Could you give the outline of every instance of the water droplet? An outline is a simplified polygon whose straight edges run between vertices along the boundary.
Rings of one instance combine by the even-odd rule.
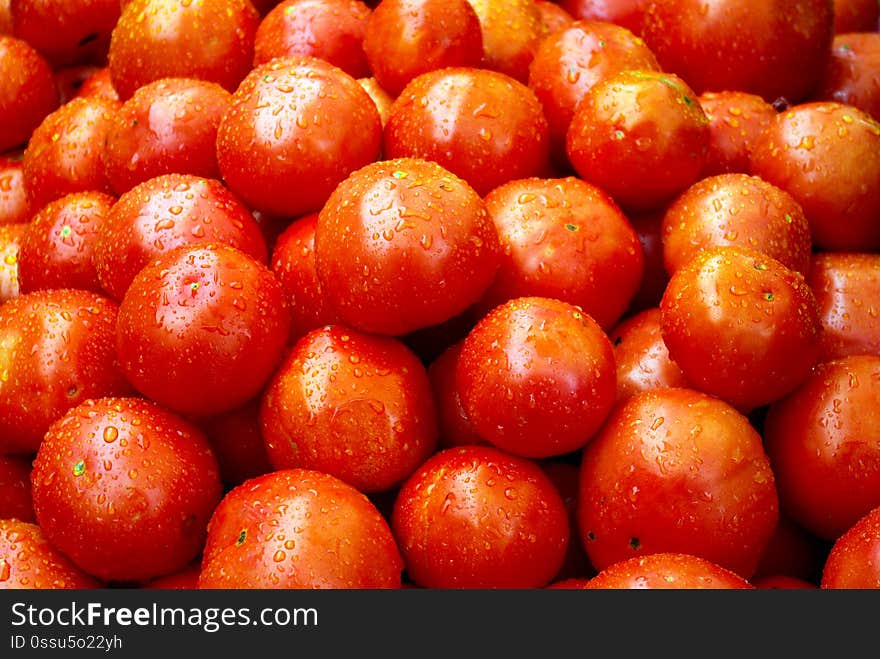
[[[280,563],[286,559],[286,552],[283,550],[277,550],[273,556],[273,562]]]
[[[110,425],[105,428],[103,432],[103,438],[105,442],[109,443],[113,443],[118,437],[118,429],[114,426]]]

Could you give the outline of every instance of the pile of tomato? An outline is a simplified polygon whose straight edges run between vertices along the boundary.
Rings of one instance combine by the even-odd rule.
[[[0,588],[875,588],[880,586],[880,7],[875,0],[46,0],[0,0]]]

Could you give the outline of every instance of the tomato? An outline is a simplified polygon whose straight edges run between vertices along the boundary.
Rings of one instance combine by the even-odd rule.
[[[776,476],[782,508],[792,519],[820,538],[834,541],[861,517],[880,504],[880,434],[877,421],[880,410],[880,355],[854,355],[821,364],[794,392],[770,406],[765,420],[764,439]]]
[[[154,579],[142,585],[142,588],[152,590],[196,590],[198,587],[198,579],[200,572],[200,566],[197,562],[180,571]]]
[[[110,300],[93,292],[70,289],[54,289],[21,295],[5,302],[0,308],[0,453],[28,454],[36,451],[50,425],[71,408],[90,398],[128,394],[132,390],[120,370],[116,354],[115,341],[118,306]],[[21,400],[28,400],[28,406],[22,405]]]
[[[252,208],[278,215],[293,217],[320,210],[336,186],[351,173],[378,158],[381,144],[381,122],[375,104],[354,78],[327,62],[308,56],[294,56],[273,60],[252,70],[234,93],[231,107],[221,121],[217,136],[217,157],[221,173],[227,185]]]
[[[880,354],[880,255],[869,253],[826,252],[814,255],[809,276],[807,280],[817,300],[822,328],[821,342],[822,347],[821,360],[825,361],[857,354]]]
[[[104,143],[112,117],[118,106],[117,102],[98,97],[74,98],[47,116],[33,132],[23,155],[22,165],[26,191],[33,209],[38,209],[56,199],[74,192],[95,191],[112,193],[111,185],[104,172],[102,161]]]
[[[569,24],[574,21],[574,17],[567,11],[553,0],[534,0],[534,4],[538,9],[541,16],[541,21],[544,26],[546,36],[554,32],[565,27]]]
[[[85,63],[101,63],[106,61],[111,32],[120,16],[120,0],[66,0],[60,3],[52,0],[11,0],[10,6],[13,20],[13,32],[17,37],[26,41],[47,58],[53,68]]]
[[[102,580],[123,583],[144,581],[181,570],[202,550],[208,520],[223,493],[216,460],[204,435],[194,426],[151,402],[136,398],[100,398],[87,400],[69,411],[50,427],[37,453],[31,477],[35,511],[40,526],[49,541],[84,571]]]
[[[391,520],[392,528],[405,563],[407,576],[420,586],[431,588],[540,588],[550,583],[562,566],[570,537],[570,528],[564,502],[552,482],[535,463],[490,447],[469,446],[443,450],[433,455],[404,483],[395,502]]]
[[[374,77],[369,77],[365,78],[358,78],[357,81],[367,93],[373,101],[376,106],[380,118],[380,122],[383,129],[386,124],[394,98],[384,89],[378,83]]]
[[[231,104],[231,94],[216,83],[188,78],[165,78],[143,85],[117,110],[108,129],[103,157],[105,172],[115,192],[121,194],[149,179],[165,174],[187,174],[217,179],[220,175],[216,157],[216,135],[221,118]]]
[[[108,64],[113,84],[122,100],[126,100],[140,87],[155,80],[168,77],[196,78],[214,82],[232,93],[251,69],[254,53],[254,39],[261,18],[249,0],[202,0],[196,3],[185,0],[131,0],[124,8],[111,34],[108,53]]]
[[[283,288],[268,268],[242,251],[221,243],[200,243],[195,245],[184,245],[160,255],[135,276],[120,304],[116,343],[121,369],[135,388],[149,398],[176,412],[201,416],[220,414],[240,406],[257,396],[280,362],[289,337],[290,316]]]
[[[824,565],[820,584],[822,589],[880,589],[880,513],[880,506],[866,513],[847,529],[834,543]]]
[[[758,95],[734,90],[714,92],[705,92],[697,98],[709,121],[709,148],[703,172],[705,176],[727,173],[748,173],[750,169],[750,158],[754,143],[778,113],[773,106]]]
[[[802,207],[810,223],[814,248],[822,250],[848,250],[865,251],[880,247],[880,226],[876,221],[880,207],[880,123],[858,108],[834,102],[819,102],[799,105],[779,114],[756,142],[750,159],[752,173],[790,193]]]
[[[880,26],[880,4],[874,0],[833,0],[834,10],[834,29],[836,34],[859,32],[876,32]]]
[[[763,550],[777,525],[779,507],[773,472],[759,435],[745,416],[723,401],[692,389],[669,388],[638,393],[616,407],[600,432],[584,449],[581,467],[578,511],[580,536],[593,565],[600,571],[618,562],[659,552],[688,553],[716,563],[747,579],[754,573]]]
[[[97,237],[92,258],[102,287],[117,300],[121,300],[136,274],[154,258],[179,246],[210,241],[221,242],[240,249],[262,264],[267,263],[267,249],[263,235],[253,216],[246,206],[219,181],[191,175],[169,174],[147,180],[121,195],[97,230]]]
[[[260,420],[269,458],[275,469],[304,468],[331,474],[365,493],[379,492],[398,485],[414,471],[437,447],[438,429],[431,387],[425,368],[415,355],[397,339],[366,334],[340,325],[333,325],[312,331],[297,342],[270,381],[262,398]]]
[[[331,475],[303,469],[291,469],[273,472],[246,482],[229,492],[217,507],[211,518],[199,579],[199,588],[292,589],[395,589],[400,587],[403,562],[387,521],[365,495]]]
[[[671,552],[663,552],[623,560],[607,567],[585,585],[584,589],[684,589],[688,590],[701,589],[753,589],[752,585],[739,575],[713,562],[694,555]]]
[[[693,387],[719,397],[746,412],[778,400],[797,386],[809,375],[819,356],[821,327],[815,297],[801,274],[765,254],[744,246],[706,248],[673,274],[661,302],[661,333],[670,354]]]
[[[49,542],[40,527],[36,524],[20,520],[0,518],[0,589],[96,589],[102,587],[99,582],[83,572]]]
[[[654,71],[634,70],[617,72],[592,86],[577,105],[568,130],[566,147],[569,160],[581,178],[605,190],[626,210],[645,211],[657,208],[698,180],[706,159],[709,140],[708,120],[692,90],[678,76]]]
[[[541,13],[533,0],[467,0],[473,7],[479,19],[484,53],[482,67],[505,74],[523,83],[527,82],[529,66],[533,58],[538,45],[546,32]]]
[[[18,254],[18,280],[21,292],[26,293],[41,289],[60,288],[74,288],[102,293],[102,289],[93,259],[99,228],[109,214],[117,199],[105,193],[93,192],[72,193],[51,202],[36,213],[23,233]]]
[[[555,161],[563,165],[567,164],[566,135],[577,105],[591,87],[614,74],[627,69],[659,70],[659,66],[653,54],[641,39],[625,28],[606,21],[578,20],[541,40],[529,70],[528,84],[541,102],[549,125],[551,149]]]
[[[18,260],[22,239],[29,227],[29,223],[14,223],[0,226],[0,303],[18,296],[21,292],[18,278],[19,266]]]
[[[579,496],[579,479],[580,471],[579,466],[569,455],[564,458],[542,461],[540,465],[541,469],[551,480],[561,496],[568,515],[569,525],[572,530],[577,529],[577,508]],[[583,580],[596,575],[596,571],[590,563],[583,546],[576,538],[572,538],[568,544],[564,562],[554,579],[556,583],[568,579]]]
[[[108,100],[116,102],[120,100],[111,78],[109,67],[105,66],[100,68],[87,78],[83,82],[77,94],[80,97],[88,97],[93,96],[102,97]]]
[[[22,160],[20,154],[10,156],[0,156],[0,226],[8,224],[22,223],[31,220],[32,209],[28,201],[24,182]]]
[[[790,102],[798,102],[807,98],[817,83],[829,55],[834,22],[832,0],[715,0],[709,4],[702,0],[671,0],[647,3],[642,35],[664,69],[681,77],[697,92],[735,90],[760,95],[769,103],[782,96]]]
[[[317,57],[330,63],[356,78],[369,76],[371,71],[363,43],[372,9],[360,0],[284,0],[273,7],[261,21],[255,36],[253,65],[258,66],[278,57],[300,55]]]
[[[777,527],[764,549],[752,579],[753,583],[759,580],[783,577],[798,579],[815,585],[819,582],[823,565],[827,557],[830,545],[809,532],[782,512]]]
[[[670,357],[661,333],[661,311],[656,307],[643,310],[625,319],[608,334],[613,344],[617,376],[617,401],[626,400],[637,392],[670,387],[687,387],[688,383],[680,368]]]
[[[628,313],[633,313],[659,305],[669,279],[663,258],[662,231],[662,221],[665,210],[665,206],[654,211],[641,213],[630,213],[628,216],[630,224],[637,235],[642,248],[643,256],[643,273],[640,285],[629,306]]]
[[[378,83],[393,96],[397,96],[410,80],[423,73],[447,67],[478,67],[482,64],[484,52],[480,20],[469,0],[383,0],[377,6],[367,23],[363,46],[371,70]]]
[[[497,233],[477,192],[468,183],[436,163],[414,158],[394,158],[360,168],[338,186],[320,212],[315,231],[315,255],[318,278],[324,295],[344,323],[363,331],[400,336],[445,321],[462,312],[480,299],[495,276],[500,252]]]
[[[241,407],[200,420],[199,426],[205,433],[217,459],[222,481],[229,488],[239,485],[249,479],[268,473],[273,470],[267,452],[260,424],[259,415],[261,396],[259,395]]]
[[[44,118],[56,109],[59,103],[59,95],[49,63],[28,42],[6,35],[0,35],[0,116],[4,117],[0,125],[0,153],[26,144],[32,132]]]
[[[16,519],[26,522],[35,522],[30,481],[31,463],[30,456],[0,456],[0,519]]]
[[[614,23],[630,30],[636,34],[640,34],[645,10],[648,4],[647,0],[558,0],[560,5],[575,18]]]
[[[595,321],[579,307],[551,298],[526,297],[514,299],[497,307],[482,318],[464,340],[457,366],[456,381],[464,410],[477,432],[494,445],[513,454],[533,458],[561,455],[580,449],[589,442],[608,414],[614,402],[616,379],[613,350],[607,335]]]
[[[815,98],[838,102],[856,107],[880,121],[880,33],[840,33],[833,39],[831,58]]]
[[[431,383],[439,430],[439,447],[444,448],[471,445],[489,445],[490,443],[479,435],[464,410],[456,380],[457,365],[463,343],[463,341],[458,341],[446,349],[429,364],[427,371]]]
[[[776,259],[789,268],[806,276],[809,270],[812,251],[810,227],[802,208],[789,193],[759,178],[743,174],[734,173],[705,177],[687,189],[667,208],[662,221],[663,256],[667,271],[672,274],[704,249],[722,246],[744,246],[758,250]]]
[[[498,233],[501,245],[501,260],[495,279],[478,305],[484,312],[510,299],[527,296],[540,296],[558,299],[579,306],[605,329],[610,328],[626,310],[642,280],[643,256],[638,237],[627,218],[608,195],[598,188],[574,177],[561,179],[528,178],[509,182],[494,189],[484,199]]]
[[[549,163],[548,125],[540,103],[532,90],[522,83],[504,74],[484,69],[465,67],[451,67],[425,73],[411,80],[392,105],[384,132],[384,153],[387,158],[412,157],[432,160],[465,180],[481,195],[510,180],[548,174]]]

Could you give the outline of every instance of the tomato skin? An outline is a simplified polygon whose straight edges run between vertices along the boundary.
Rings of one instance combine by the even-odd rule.
[[[828,251],[868,251],[880,247],[880,226],[876,221],[880,208],[880,187],[876,184],[880,175],[880,123],[858,108],[834,102],[803,103],[779,114],[755,143],[750,162],[751,173],[789,192],[801,205],[811,226],[813,244],[816,249]]]
[[[200,420],[199,425],[205,433],[217,459],[222,481],[229,488],[236,486],[247,480],[273,471],[266,449],[259,421],[260,397],[258,396],[239,408]]]
[[[830,543],[820,539],[805,529],[782,512],[776,529],[765,547],[757,568],[751,580],[754,584],[760,579],[777,578],[783,576],[815,584],[819,582],[823,565],[830,549]]]
[[[430,588],[538,588],[549,584],[562,566],[570,536],[570,528],[564,503],[552,482],[535,463],[489,447],[469,446],[443,450],[433,455],[404,483],[395,502],[391,524],[406,565],[407,575],[419,586]]]
[[[724,589],[754,589],[747,580],[728,569],[697,556],[672,552],[661,552],[642,556],[629,558],[608,566],[586,584],[583,589]]]
[[[196,590],[198,587],[198,579],[200,572],[200,567],[198,562],[187,567],[180,571],[154,579],[144,584],[141,588],[152,590]]]
[[[0,359],[5,366],[0,378],[0,453],[28,454],[36,452],[49,426],[71,408],[89,398],[128,394],[132,390],[119,369],[114,342],[118,311],[116,303],[96,293],[71,289],[54,289],[17,296],[0,306]],[[30,401],[26,407],[21,404],[22,399]]]
[[[27,198],[20,155],[6,155],[0,157],[0,225],[28,222],[31,218],[32,210]]]
[[[630,224],[637,234],[643,253],[643,274],[640,286],[633,298],[627,313],[631,314],[646,309],[658,306],[669,279],[663,259],[662,230],[662,219],[666,209],[662,207],[655,211],[628,215]]]
[[[820,585],[822,589],[880,589],[880,508],[875,508],[866,513],[848,528],[834,543],[824,565]]]
[[[109,67],[105,66],[100,68],[83,82],[76,96],[79,97],[90,97],[97,96],[116,103],[120,102],[119,96],[112,82]]]
[[[537,48],[546,31],[540,11],[532,0],[468,0],[474,9],[479,19],[484,53],[482,67],[505,74],[525,84],[528,78],[528,67],[533,59]]]
[[[614,23],[630,30],[636,34],[640,34],[642,27],[647,0],[559,0],[559,4],[575,18]]]
[[[761,252],[741,245],[704,249],[673,274],[660,303],[662,336],[670,354],[693,387],[719,397],[745,412],[773,402],[791,391],[809,375],[819,356],[821,328],[815,297],[801,274]]]
[[[363,44],[370,70],[380,85],[393,96],[399,95],[409,81],[423,73],[447,67],[480,67],[484,53],[480,20],[471,4],[466,0],[384,0],[377,5],[368,21]]]
[[[547,175],[549,166],[549,128],[540,103],[532,90],[512,77],[492,70],[464,67],[450,67],[422,74],[411,80],[393,103],[384,132],[383,148],[386,158],[414,157],[434,161],[465,180],[482,196],[502,184],[515,179]],[[455,98],[457,103],[450,103],[449,98]]]
[[[18,278],[19,264],[18,259],[22,239],[29,228],[30,223],[14,223],[0,226],[0,303],[18,296],[21,292]]]
[[[680,76],[698,93],[709,91],[737,90],[760,95],[770,103],[781,96],[793,103],[806,99],[817,83],[828,57],[833,31],[833,0],[715,0],[710,6],[701,0],[674,0],[669,2],[650,2],[646,8],[642,35],[664,69]]]
[[[0,153],[25,145],[39,123],[59,106],[59,95],[49,63],[26,41],[10,36],[0,34],[0,116],[4,117],[0,125]]]
[[[672,388],[638,393],[616,407],[598,435],[585,447],[581,465],[578,513],[580,536],[593,565],[600,571],[621,560],[661,552],[678,552],[696,555],[733,571],[747,579],[754,573],[762,551],[777,525],[779,508],[773,472],[758,433],[741,413],[719,399],[691,389]]]
[[[880,27],[880,5],[874,0],[834,0],[834,30],[836,34],[859,32],[876,32]]]
[[[880,121],[880,32],[869,33],[840,33],[835,36],[832,46],[831,58],[815,98],[838,102],[856,107]]]
[[[381,87],[374,77],[368,77],[364,78],[358,78],[357,81],[370,97],[376,106],[380,119],[381,126],[384,130],[394,99],[386,90]]]
[[[785,191],[759,178],[745,174],[732,173],[706,177],[691,186],[675,199],[665,211],[662,223],[662,234],[664,261],[667,271],[672,274],[703,250],[712,247],[739,245],[756,249],[778,260],[789,268],[806,276],[809,271],[811,256],[811,236],[809,224],[802,208],[792,196]]]
[[[106,582],[140,582],[178,571],[194,559],[203,546],[208,520],[223,493],[216,460],[205,437],[196,427],[151,402],[136,398],[92,398],[69,411],[50,428],[38,450],[31,476],[36,517],[48,540],[84,571]]]
[[[554,0],[534,0],[534,4],[538,8],[545,31],[545,35],[552,34],[558,30],[563,29],[575,20],[573,16]]]
[[[179,246],[210,241],[221,242],[242,250],[260,263],[267,263],[267,249],[263,235],[253,216],[246,206],[218,180],[183,174],[167,174],[147,180],[121,195],[97,230],[97,238],[92,256],[102,288],[117,300],[121,300],[136,274],[153,259]]]
[[[541,458],[565,454],[579,449],[589,442],[608,414],[614,402],[616,377],[613,350],[606,334],[596,322],[579,307],[551,298],[526,297],[514,299],[498,306],[481,319],[464,340],[457,366],[456,381],[464,410],[477,432],[497,447],[522,457]]]
[[[854,355],[818,365],[813,373],[790,395],[770,406],[765,420],[764,440],[776,474],[782,508],[791,518],[819,537],[830,540],[836,539],[861,517],[880,503],[880,433],[877,429],[880,407],[880,355]]]
[[[0,456],[0,519],[17,519],[24,522],[35,522],[30,482],[31,462],[30,456]]]
[[[248,0],[204,0],[195,4],[184,0],[131,0],[124,8],[112,32],[108,52],[108,64],[113,85],[122,100],[127,100],[140,87],[155,80],[168,77],[189,77],[215,82],[232,93],[252,67],[254,40],[261,17]]]
[[[117,327],[116,344],[121,368],[133,386],[146,396],[173,411],[198,416],[216,415],[239,407],[258,395],[282,359],[290,332],[290,317],[283,288],[268,268],[236,248],[218,243],[202,243],[195,245],[183,245],[160,256],[138,273],[122,299]]]
[[[397,158],[375,162],[354,172],[335,189],[320,212],[315,231],[315,258],[320,287],[342,322],[362,331],[398,336],[441,323],[465,311],[483,295],[497,272],[499,249],[497,233],[477,192],[465,181],[436,163],[414,158]]]
[[[0,519],[0,589],[96,589],[102,586],[99,582],[83,572],[49,542],[37,524],[14,519]]]
[[[256,32],[254,50],[254,66],[262,65],[274,58],[295,55],[313,56],[326,61],[356,78],[370,76],[370,68],[364,49],[364,39],[372,9],[360,0],[285,0],[275,5],[264,17]]]
[[[570,528],[573,533],[577,526],[577,508],[579,496],[579,478],[580,472],[579,465],[572,461],[570,456],[561,459],[546,460],[539,463],[542,470],[551,480],[561,496],[567,512]],[[583,546],[576,538],[572,538],[568,544],[564,562],[554,579],[556,583],[569,579],[580,581],[584,581],[596,575],[596,571],[590,563]]]
[[[596,187],[572,176],[561,179],[528,178],[508,182],[491,191],[484,199],[499,236],[501,251],[500,265],[493,282],[477,307],[483,312],[516,297],[535,296],[554,298],[579,306],[605,329],[609,329],[625,312],[642,281],[644,258],[638,236],[626,217],[610,196]]]
[[[436,416],[430,385],[425,368],[415,355],[396,339],[371,335],[339,325],[333,325],[312,331],[296,343],[270,381],[262,398],[260,422],[269,458],[275,469],[299,468],[312,469],[331,474],[365,493],[380,492],[400,484],[436,449],[438,436]]]
[[[446,349],[429,364],[427,371],[431,384],[438,421],[439,433],[439,447],[444,448],[471,445],[491,445],[488,441],[482,438],[476,430],[464,410],[456,381],[457,364],[464,340],[460,340]]]
[[[754,143],[778,113],[773,106],[758,95],[734,90],[715,92],[705,92],[698,97],[699,102],[709,120],[709,148],[703,172],[703,176],[716,175],[726,173],[748,173],[750,169],[750,158]]]
[[[262,589],[400,589],[403,562],[387,522],[365,495],[335,477],[319,472],[301,469],[290,469],[273,472],[246,482],[229,492],[217,507],[210,521],[199,581],[199,589],[229,588]]]
[[[34,215],[22,236],[18,256],[18,280],[21,292],[26,293],[41,289],[60,288],[73,288],[103,293],[93,258],[99,228],[109,214],[116,201],[115,197],[102,192],[93,191],[69,194],[49,203]]]
[[[328,62],[309,56],[292,56],[273,60],[252,70],[234,93],[231,107],[221,120],[217,136],[217,156],[220,170],[227,185],[252,208],[272,214],[294,217],[320,210],[336,186],[352,172],[376,160],[380,153],[382,129],[377,107],[356,80]]]
[[[678,76],[650,70],[619,71],[592,86],[577,105],[567,132],[566,149],[569,161],[580,177],[608,192],[625,211],[649,211],[664,205],[680,192],[697,181],[707,156],[709,139],[708,120],[693,91]]]

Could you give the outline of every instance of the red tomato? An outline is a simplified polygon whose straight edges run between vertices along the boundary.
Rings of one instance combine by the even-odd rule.
[[[315,256],[318,277],[323,293],[344,323],[363,331],[393,335],[401,335],[451,319],[479,300],[495,276],[499,256],[498,235],[477,192],[468,183],[436,163],[414,158],[399,158],[377,162],[356,171],[336,188],[319,214],[315,231]]]
[[[428,369],[439,426],[439,447],[444,448],[471,445],[487,445],[490,443],[481,437],[474,427],[463,407],[456,379],[457,366],[463,342],[458,341],[444,351],[430,363]]]
[[[99,582],[83,572],[46,540],[45,535],[38,525],[20,520],[0,518],[0,589],[96,589],[102,586]]]
[[[664,69],[680,76],[697,92],[735,90],[760,95],[769,103],[782,96],[792,103],[806,99],[817,83],[829,55],[834,22],[832,0],[714,0],[709,5],[703,0],[671,0],[647,3],[642,35]]]
[[[679,553],[664,552],[623,560],[607,567],[585,585],[584,589],[684,589],[688,590],[701,589],[753,589],[749,582],[730,570],[697,556]]]
[[[630,224],[637,234],[642,248],[644,265],[641,283],[630,304],[628,312],[633,313],[646,309],[658,306],[669,279],[663,259],[662,230],[662,219],[666,209],[662,207],[655,211],[629,215]]]
[[[24,183],[22,158],[19,154],[10,156],[0,156],[0,225],[28,222],[31,218],[32,209],[28,201]]]
[[[217,138],[217,156],[220,170],[227,185],[254,209],[278,215],[293,217],[320,210],[335,187],[352,172],[377,159],[381,144],[381,123],[375,103],[353,77],[327,62],[308,56],[294,56],[273,60],[252,70],[234,93],[231,107],[220,123]]]
[[[335,477],[319,472],[300,469],[292,469],[273,472],[246,482],[229,492],[216,509],[211,519],[199,579],[199,588],[292,589],[395,589],[400,587],[403,562],[388,523],[365,495]]]
[[[577,19],[584,19],[614,23],[623,26],[636,34],[640,34],[647,4],[647,0],[558,0],[561,6]]]
[[[397,96],[409,81],[421,74],[446,67],[480,67],[484,53],[480,20],[469,0],[384,0],[378,4],[368,21],[363,45],[370,68],[378,83],[393,96]]]
[[[200,426],[207,436],[217,459],[222,481],[228,487],[234,487],[249,479],[272,471],[272,466],[267,453],[259,419],[260,395],[241,407],[201,420]]]
[[[271,9],[261,21],[255,36],[254,53],[254,66],[262,65],[275,58],[299,55],[316,57],[326,61],[356,78],[370,76],[370,68],[364,49],[364,38],[372,9],[360,0],[284,0]]]
[[[837,34],[857,32],[876,32],[880,26],[880,4],[875,0],[833,0],[834,12],[834,29]]]
[[[545,28],[544,32],[548,35],[558,30],[562,29],[574,21],[574,17],[567,11],[553,0],[534,0],[534,4],[538,9],[540,13],[542,22]]]
[[[0,453],[35,453],[49,426],[71,408],[90,398],[127,394],[132,390],[119,369],[116,353],[115,340],[118,308],[114,302],[95,293],[71,289],[54,289],[21,295],[0,305]]]
[[[89,192],[72,193],[51,202],[36,213],[23,233],[18,254],[18,280],[21,292],[26,293],[41,289],[60,288],[74,288],[102,293],[102,289],[93,259],[99,228],[108,216],[117,199],[105,193],[93,191]]]
[[[438,430],[432,392],[425,368],[415,355],[396,339],[365,334],[340,325],[334,325],[312,331],[297,342],[276,372],[262,397],[260,420],[269,458],[275,469],[306,468],[331,474],[365,493],[379,492],[401,484],[437,447]]]
[[[528,81],[528,69],[539,43],[546,33],[541,13],[533,0],[468,0],[475,10],[480,22],[484,55],[482,67],[505,74],[523,83]]]
[[[540,588],[550,583],[563,564],[570,536],[570,528],[564,503],[552,482],[535,463],[489,447],[469,446],[440,451],[427,460],[402,486],[392,512],[392,528],[405,562],[407,574],[418,586],[432,588]]]
[[[374,77],[358,78],[357,81],[363,88],[374,102],[378,111],[382,128],[384,129],[387,121],[394,98],[384,89],[378,83]]]
[[[577,105],[568,130],[566,147],[569,160],[581,178],[604,189],[625,209],[639,211],[654,210],[698,180],[705,163],[709,140],[708,120],[692,90],[679,77],[654,71],[632,70],[617,72],[592,86]]]
[[[119,102],[119,96],[113,84],[110,73],[110,68],[105,66],[99,69],[85,80],[83,82],[77,94],[80,97],[89,97],[94,96],[101,97],[114,102]]]
[[[778,500],[773,474],[759,434],[737,410],[717,398],[689,389],[671,388],[638,393],[616,407],[598,435],[585,447],[581,467],[578,513],[581,538],[593,565],[600,571],[622,560],[660,552],[678,552],[696,555],[749,578],[754,572],[764,548],[778,523]]]
[[[797,579],[813,584],[818,583],[830,546],[827,542],[820,539],[789,518],[786,514],[781,513],[777,527],[764,549],[752,579],[753,584],[762,579],[785,577]]]
[[[159,256],[135,276],[120,304],[116,343],[121,368],[130,382],[144,395],[174,411],[201,416],[215,415],[239,407],[258,395],[280,362],[289,337],[290,316],[283,288],[268,268],[242,251],[221,243],[201,243],[196,245],[183,245]]]
[[[548,123],[535,93],[524,84],[504,74],[484,69],[461,67],[451,67],[425,73],[411,80],[392,105],[384,132],[384,151],[387,158],[416,157],[434,161],[465,180],[481,195],[510,180],[548,174],[549,163]]]
[[[49,541],[84,571],[107,582],[140,582],[172,573],[188,565],[202,549],[208,520],[223,493],[216,460],[204,435],[194,426],[154,404],[137,398],[93,398],[70,410],[49,429],[37,453],[31,478],[36,518]]]
[[[816,98],[834,101],[856,107],[880,121],[880,33],[842,33],[835,36],[832,46],[831,59],[823,77],[821,85],[816,94]],[[880,4],[874,3],[877,8]]]
[[[880,123],[857,108],[833,102],[801,104],[779,114],[756,142],[751,157],[751,172],[790,193],[801,205],[811,226],[814,247],[824,250],[848,250],[865,251],[880,248],[880,223],[876,222],[880,209]]]
[[[745,412],[771,403],[791,391],[807,377],[818,360],[821,328],[815,297],[801,274],[765,254],[744,246],[706,248],[676,271],[669,282],[660,305],[662,336],[672,359],[678,364],[691,386],[719,397]]]
[[[232,93],[251,69],[254,53],[254,39],[261,18],[249,0],[202,0],[198,3],[187,0],[131,0],[124,8],[112,32],[109,46],[108,63],[113,84],[122,100],[126,100],[140,87],[155,80],[168,77],[197,78],[217,83]]]
[[[748,173],[750,169],[750,158],[754,143],[765,129],[770,125],[777,113],[775,107],[758,95],[732,90],[715,92],[705,92],[697,98],[709,121],[709,148],[703,172],[704,176],[726,173]]]
[[[570,529],[577,529],[577,507],[579,496],[579,465],[570,461],[548,460],[540,463],[541,469],[551,480],[559,492],[567,511]],[[582,543],[573,538],[569,541],[565,559],[561,568],[555,577],[556,584],[567,579],[585,580],[596,575],[596,571],[590,563]]]
[[[261,263],[267,263],[267,249],[263,235],[253,216],[246,206],[217,180],[190,175],[168,174],[147,180],[123,194],[112,207],[104,222],[97,227],[97,238],[92,259],[102,286],[113,298],[121,300],[136,274],[153,259],[179,246],[210,241],[217,241],[240,249]]]
[[[143,584],[142,588],[152,590],[196,590],[198,587],[198,579],[200,572],[200,565],[195,563],[178,572],[157,578]]]
[[[514,454],[532,458],[555,456],[578,450],[589,442],[610,411],[615,399],[615,366],[612,346],[602,328],[579,307],[551,298],[526,297],[517,298],[497,307],[482,318],[464,340],[457,366],[456,381],[464,410],[477,432],[497,447]]]
[[[29,228],[30,223],[14,223],[0,226],[0,303],[4,302],[18,296],[20,294],[18,257],[23,236]]]
[[[880,506],[866,513],[844,532],[834,543],[824,565],[820,584],[822,589],[880,589]]]
[[[32,466],[30,456],[0,456],[0,519],[16,519],[26,522],[35,522],[30,481],[30,474]]]
[[[827,540],[835,540],[861,517],[880,504],[880,355],[855,355],[821,364],[791,395],[770,405],[764,425],[764,439],[776,476],[782,508],[791,518],[816,535]]]
[[[32,132],[59,104],[59,94],[50,66],[42,56],[26,41],[6,35],[0,35],[0,116],[4,117],[0,125],[0,152],[23,146],[28,142]]]
[[[231,104],[231,94],[216,83],[196,79],[178,78],[165,78],[143,85],[120,107],[113,117],[107,133],[103,159],[105,172],[115,192],[121,194],[151,178],[165,174],[187,174],[216,179],[220,177],[216,154],[216,135],[221,118]]]

